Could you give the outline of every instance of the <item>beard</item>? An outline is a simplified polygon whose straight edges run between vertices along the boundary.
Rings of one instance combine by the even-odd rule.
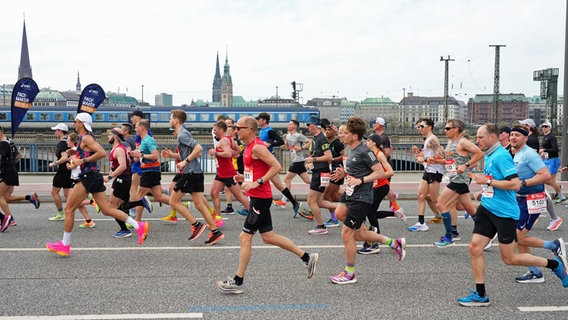
[[[114,144],[115,140],[115,137],[111,137],[109,140],[109,142],[111,145]]]

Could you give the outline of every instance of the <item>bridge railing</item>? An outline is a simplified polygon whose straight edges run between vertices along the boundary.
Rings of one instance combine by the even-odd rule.
[[[49,163],[55,161],[55,144],[49,143],[36,143],[18,142],[17,144],[23,157],[17,166],[18,172],[31,173],[54,173],[57,168],[50,168]],[[393,144],[393,149],[391,152],[391,164],[395,171],[419,171],[423,170],[423,166],[415,162],[411,150],[412,144]],[[200,160],[202,168],[205,173],[213,173],[217,171],[216,168],[214,158],[208,154],[208,150],[213,147],[212,144],[203,144],[203,151]],[[275,155],[282,165],[284,173],[290,167],[290,157],[289,152],[280,148],[275,148]],[[176,172],[174,159],[164,158],[160,156],[160,162],[162,166],[162,172]],[[108,154],[111,148],[109,144],[102,144],[103,148],[107,151],[107,157],[98,161],[101,172],[109,172]],[[159,148],[168,148],[175,151],[176,144],[162,144]]]

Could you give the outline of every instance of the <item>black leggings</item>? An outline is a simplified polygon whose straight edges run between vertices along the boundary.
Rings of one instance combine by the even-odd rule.
[[[388,184],[382,186],[378,188],[373,188],[373,204],[370,211],[367,214],[367,218],[371,226],[377,228],[377,233],[381,234],[380,233],[380,229],[378,219],[380,219],[391,216],[394,216],[394,212],[390,211],[377,211],[383,199],[386,197],[390,190],[390,186]]]

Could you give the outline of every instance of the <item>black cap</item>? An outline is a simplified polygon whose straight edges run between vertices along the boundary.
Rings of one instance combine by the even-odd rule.
[[[142,118],[144,117],[143,112],[140,110],[136,110],[132,112],[130,116],[138,116]]]
[[[271,115],[265,112],[261,112],[255,119],[257,120],[260,119],[264,119],[268,121],[270,121],[271,116],[269,116]]]
[[[509,134],[511,133],[511,128],[507,126],[501,126],[499,129],[499,133],[501,133],[505,132]]]
[[[379,135],[374,133],[373,134],[364,136],[365,139],[369,139],[373,141],[377,146],[377,147],[381,147],[382,141]]]

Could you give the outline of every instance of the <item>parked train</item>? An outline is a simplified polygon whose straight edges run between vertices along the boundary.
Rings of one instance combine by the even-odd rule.
[[[134,110],[141,110],[150,122],[152,128],[169,128],[170,111],[174,109],[183,109],[187,115],[186,127],[194,129],[200,129],[211,128],[221,114],[236,120],[244,116],[256,116],[261,112],[268,112],[271,116],[270,126],[276,128],[285,128],[290,120],[295,119],[301,123],[305,123],[312,115],[319,117],[319,109],[308,107],[208,107],[147,107],[133,108],[101,106],[93,115],[93,129],[104,129],[130,121],[129,116]],[[76,107],[45,107],[30,107],[18,131],[45,130],[61,122],[66,123],[71,126],[76,114]],[[10,107],[0,107],[0,125],[7,128],[11,123],[11,116]]]

